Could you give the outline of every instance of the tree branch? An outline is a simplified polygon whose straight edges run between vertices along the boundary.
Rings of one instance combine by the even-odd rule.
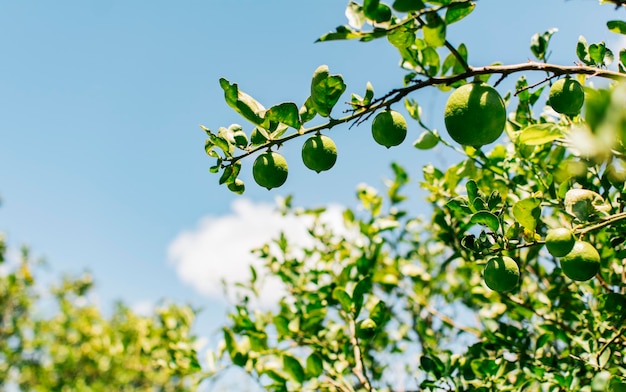
[[[369,379],[367,375],[365,370],[361,351],[357,336],[356,326],[356,322],[354,318],[350,317],[349,319],[349,323],[350,341],[353,347],[353,353],[355,361],[355,367],[353,368],[353,372],[359,381],[365,388],[368,391],[372,391],[372,387]]]
[[[416,91],[429,86],[446,85],[478,75],[486,75],[499,74],[503,77],[520,72],[531,71],[550,72],[556,75],[563,75],[580,74],[615,80],[626,81],[626,74],[588,66],[563,66],[552,64],[532,62],[500,66],[468,67],[467,71],[455,75],[429,78],[424,80],[417,80],[411,85],[403,88],[395,89],[375,100],[365,108],[359,108],[349,115],[336,119],[331,118],[328,122],[309,128],[302,128],[294,133],[278,139],[273,140],[245,152],[238,156],[221,159],[230,165],[261,150],[268,149],[275,145],[280,145],[294,138],[332,128],[337,125],[359,120],[369,114],[398,102],[408,95]]]

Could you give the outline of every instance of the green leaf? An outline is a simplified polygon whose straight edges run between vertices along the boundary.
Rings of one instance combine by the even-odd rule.
[[[232,124],[227,128],[232,134],[232,136],[234,143],[237,148],[244,149],[248,146],[249,141],[247,136],[242,127],[238,124]]]
[[[459,21],[469,15],[475,8],[476,4],[470,1],[465,1],[467,2],[453,3],[447,10],[445,16],[445,23],[449,25],[458,21]]]
[[[365,23],[366,19],[365,15],[363,11],[363,7],[359,4],[351,0],[345,10],[346,19],[347,18],[350,26],[356,29],[361,29]]]
[[[291,102],[285,102],[273,106],[265,112],[265,118],[263,127],[267,129],[271,129],[270,124],[272,122],[285,124],[298,130],[301,126],[299,110],[296,104]]]
[[[299,361],[294,357],[285,354],[283,357],[283,367],[290,377],[293,380],[300,384],[304,383],[305,377],[305,373],[303,368]]]
[[[280,383],[285,383],[288,379],[275,370],[271,369],[267,369],[263,371],[263,373],[273,380]]]
[[[601,42],[596,44],[591,44],[588,49],[590,58],[596,65],[601,66],[607,66],[611,64],[614,58],[613,54],[611,50],[607,48],[604,42]]]
[[[520,144],[530,145],[532,146],[546,144],[563,137],[563,130],[559,125],[552,123],[545,123],[543,124],[537,124],[531,125],[521,130],[517,139]]]
[[[348,40],[352,39],[361,38],[362,36],[361,34],[353,30],[347,26],[337,26],[336,31],[328,33],[318,38],[316,42],[321,42],[337,40]]]
[[[234,151],[235,147],[232,143],[231,145],[228,140],[220,136],[216,135],[210,135],[210,139],[212,144],[217,147],[221,149],[227,157],[231,157]]]
[[[430,12],[425,15],[426,20],[426,24],[423,29],[424,39],[428,46],[435,47],[435,48],[440,47],[444,45],[446,40],[446,24],[444,20],[435,12]]]
[[[616,20],[612,20],[607,22],[607,26],[610,31],[615,33],[622,34],[626,35],[626,22],[624,21]]]
[[[250,140],[252,145],[260,145],[264,144],[268,141],[270,140],[270,136],[265,129],[264,129],[260,127],[255,127],[251,134]]]
[[[466,186],[467,196],[469,201],[472,202],[478,197],[479,197],[479,192],[477,184],[474,180],[471,179],[467,181]]]
[[[322,65],[315,70],[311,84],[311,89],[310,102],[313,108],[323,117],[329,117],[332,109],[346,89],[346,86],[341,75],[330,75],[327,65]]]
[[[314,352],[308,356],[306,362],[306,372],[309,377],[314,378],[319,377],[323,372],[323,361],[321,356],[318,353]]]
[[[420,106],[415,100],[410,98],[406,98],[404,102],[405,104],[405,108],[410,116],[414,119],[419,122],[421,118],[421,114],[422,110]]]
[[[262,105],[249,95],[239,90],[237,84],[231,84],[226,78],[220,78],[220,85],[224,91],[227,104],[246,119],[256,125],[262,124],[263,120],[262,113],[266,110]]]
[[[492,230],[493,232],[497,232],[500,226],[500,223],[498,217],[492,213],[487,211],[479,211],[471,216],[469,224],[473,225],[476,224],[485,226]]]
[[[378,301],[370,313],[370,317],[380,328],[387,321],[388,315],[388,310],[386,304],[382,301]]]
[[[404,25],[393,30],[387,34],[387,40],[395,47],[399,49],[404,49],[414,45],[415,41],[415,29],[410,26]]]
[[[311,100],[311,99],[310,95],[306,100],[302,107],[300,108],[299,113],[301,120],[302,123],[305,123],[313,119],[317,113],[315,109]]]
[[[243,194],[245,191],[245,185],[243,181],[238,178],[237,178],[233,180],[235,181],[230,182],[227,186],[229,190],[237,194]]]
[[[538,223],[539,219],[541,215],[541,210],[540,206],[541,200],[537,198],[528,198],[519,201],[513,205],[513,214],[516,220],[525,228],[530,231],[534,231]]]
[[[532,52],[538,60],[545,60],[547,57],[547,51],[550,39],[553,34],[559,29],[553,28],[541,34],[537,33],[531,37],[531,44],[530,48]]]
[[[233,333],[230,329],[226,328],[223,328],[224,336],[224,340],[227,352],[232,359],[237,351],[237,344]]]
[[[348,313],[352,312],[353,306],[352,298],[350,296],[344,289],[340,287],[336,287],[333,291],[333,298],[337,300],[341,305],[343,310],[347,313]]]
[[[353,294],[353,301],[355,310],[354,311],[354,318],[358,317],[362,307],[364,300],[364,295],[370,292],[372,285],[370,277],[366,277],[359,281],[355,287]]]
[[[593,65],[593,63],[590,59],[588,51],[588,45],[586,40],[582,34],[579,38],[576,49],[576,53],[578,58],[584,63],[587,65]]]
[[[425,4],[420,0],[395,0],[392,6],[396,11],[403,12],[419,11],[425,8]]]
[[[439,70],[440,60],[437,50],[432,47],[426,47],[422,52],[423,59],[422,64],[425,67],[427,67],[426,71],[429,76],[436,76]]]
[[[621,73],[625,73],[626,71],[626,49],[621,49],[619,53],[619,70]]]

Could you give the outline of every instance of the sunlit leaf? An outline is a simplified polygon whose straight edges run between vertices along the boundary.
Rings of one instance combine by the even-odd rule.
[[[513,205],[513,214],[516,220],[525,228],[530,231],[534,231],[538,223],[539,219],[541,215],[541,207],[540,209],[541,200],[537,198],[528,198],[519,201]]]
[[[520,133],[517,140],[520,144],[531,145],[540,145],[548,143],[563,137],[563,130],[559,125],[552,123],[546,123],[542,124],[537,124],[531,125],[523,129]]]

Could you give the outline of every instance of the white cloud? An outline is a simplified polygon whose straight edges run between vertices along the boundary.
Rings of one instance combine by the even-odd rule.
[[[283,216],[275,210],[274,204],[255,203],[247,199],[237,199],[232,204],[230,213],[223,216],[209,216],[201,219],[196,228],[179,233],[168,247],[168,259],[174,267],[179,278],[200,293],[216,299],[224,299],[222,279],[230,284],[247,280],[250,276],[250,264],[260,271],[263,261],[251,253],[252,249],[259,247],[277,237],[281,231],[285,233],[292,245],[305,246],[311,242],[306,228],[311,222],[310,217],[296,216]],[[261,302],[265,304],[273,303],[283,291],[279,280],[266,281],[262,295]],[[330,206],[323,216],[324,221],[332,227],[339,230],[343,227],[342,218],[342,209],[337,206]]]

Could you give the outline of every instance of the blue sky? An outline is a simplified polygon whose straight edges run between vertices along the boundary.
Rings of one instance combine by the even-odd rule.
[[[293,193],[297,205],[353,205],[355,185],[364,182],[379,186],[392,159],[405,164],[416,180],[425,162],[443,163],[455,159],[447,150],[417,151],[410,146],[421,130],[412,122],[406,143],[388,151],[372,142],[368,123],[349,130],[345,127],[330,131],[339,148],[339,161],[332,171],[318,175],[306,169],[299,159],[301,142],[288,143],[282,151],[290,163],[289,179],[284,187],[270,192],[254,185],[250,176],[251,161],[245,162],[242,177],[248,186],[244,197],[236,196],[217,184],[218,177],[207,172],[213,162],[203,153],[204,137],[200,123],[212,129],[240,122],[248,132],[252,128],[225,105],[218,79],[225,76],[267,106],[284,101],[304,102],[312,73],[318,65],[328,64],[332,73],[343,73],[349,92],[363,93],[366,82],[371,81],[378,95],[402,84],[403,71],[397,67],[399,59],[394,49],[383,40],[366,44],[351,42],[314,44],[316,38],[344,22],[345,2],[336,0],[297,1],[161,1],[81,0],[54,2],[25,1],[0,3],[0,49],[0,196],[0,227],[13,247],[28,243],[35,255],[47,258],[51,274],[91,272],[95,275],[98,296],[104,305],[120,298],[130,304],[151,303],[165,297],[203,307],[202,324],[213,328],[223,321],[223,300],[181,279],[171,259],[171,246],[181,237],[211,240],[222,225],[239,230],[223,222],[260,221],[276,196]],[[530,60],[529,42],[532,34],[557,26],[560,30],[553,38],[551,62],[570,65],[576,61],[574,49],[580,33],[590,42],[605,40],[614,44],[619,37],[605,30],[605,20],[624,18],[623,12],[593,1],[527,0],[480,0],[474,15],[448,29],[450,41],[469,45],[471,65],[485,65],[495,61],[518,63]],[[184,251],[215,266],[229,260],[228,241],[242,245],[232,232],[215,245]],[[442,130],[441,110],[447,96],[431,89],[416,94],[428,123]],[[502,93],[511,86],[512,77],[500,88]],[[414,180],[410,191],[419,194]],[[242,243],[255,242],[252,235]]]

